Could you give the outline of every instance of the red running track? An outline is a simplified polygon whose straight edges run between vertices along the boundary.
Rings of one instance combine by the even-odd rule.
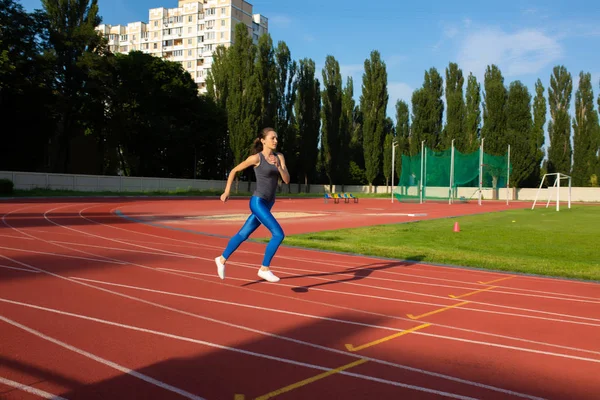
[[[240,221],[219,222],[206,216],[247,213],[247,201],[234,201],[225,205],[215,200],[165,199],[69,199],[48,201],[18,200],[0,201],[0,399],[68,398],[73,399],[189,398],[194,399],[320,399],[475,398],[498,399],[593,399],[600,393],[600,284],[534,277],[281,247],[274,259],[273,270],[283,279],[277,284],[265,283],[256,276],[265,244],[245,242],[229,261],[225,282],[217,277],[213,260],[226,244],[226,237],[239,229]],[[357,204],[323,204],[322,200],[283,200],[274,211],[310,213],[302,218],[280,220],[287,233],[452,216],[529,206],[515,203],[508,206],[499,203],[442,205],[438,204],[410,205],[363,199]],[[428,214],[418,217],[397,214]]]

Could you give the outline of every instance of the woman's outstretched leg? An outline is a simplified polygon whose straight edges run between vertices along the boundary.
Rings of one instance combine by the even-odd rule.
[[[257,198],[253,198],[250,203],[250,207],[253,213],[264,226],[270,231],[272,236],[267,246],[261,267],[258,273],[259,276],[270,282],[276,282],[280,279],[274,275],[270,270],[270,264],[273,257],[285,237],[285,235],[280,225],[270,211],[274,203],[268,203],[263,199]]]
[[[221,279],[225,279],[225,262],[238,247],[260,226],[260,222],[254,214],[251,214],[237,234],[230,239],[227,246],[221,256],[215,258],[215,262],[217,266],[217,273]]]

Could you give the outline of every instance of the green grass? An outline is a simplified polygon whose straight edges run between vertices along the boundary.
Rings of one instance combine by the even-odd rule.
[[[416,259],[432,263],[456,265],[541,275],[600,281],[600,253],[599,246],[600,206],[574,206],[570,209],[562,208],[558,213],[554,209],[518,210],[437,220],[420,221],[408,223],[286,236],[284,244],[294,246],[400,259]],[[453,232],[454,222],[459,222],[461,232]]]

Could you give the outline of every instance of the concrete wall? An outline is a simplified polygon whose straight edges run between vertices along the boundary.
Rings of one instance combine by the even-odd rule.
[[[10,179],[14,184],[15,189],[26,189],[41,188],[83,191],[112,191],[117,192],[174,190],[181,189],[213,190],[220,191],[225,188],[226,181],[218,180],[172,179],[163,178],[106,176],[66,174],[56,174],[4,171],[0,171],[0,179]],[[600,202],[600,188],[575,188],[571,189],[571,201],[576,202]],[[539,189],[528,189],[508,190],[501,188],[498,192],[498,200],[506,200],[508,194],[511,200],[518,200],[533,201]],[[333,185],[331,192],[338,192],[367,193],[370,187],[359,185]],[[457,188],[456,198],[478,199],[477,188]],[[448,188],[428,187],[426,196],[448,198]],[[552,188],[548,189],[544,188],[539,192],[538,201],[546,202],[550,195],[552,201],[556,200],[556,189]],[[320,194],[330,192],[330,185],[314,184],[310,186],[310,193]],[[281,186],[281,193],[297,193],[304,185],[293,184]],[[247,182],[240,182],[239,190],[244,192],[253,191],[256,183],[252,182],[249,190]],[[376,186],[372,188],[377,193],[384,193],[391,194],[389,186]],[[482,189],[483,200],[493,199],[493,189]],[[417,187],[410,187],[406,192],[401,188],[403,194],[418,196]],[[568,197],[568,188],[560,187],[560,199],[566,201]]]

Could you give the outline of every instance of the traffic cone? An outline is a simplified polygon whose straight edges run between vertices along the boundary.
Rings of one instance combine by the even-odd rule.
[[[460,230],[459,223],[457,222],[455,222],[453,230],[455,232],[460,232]]]

